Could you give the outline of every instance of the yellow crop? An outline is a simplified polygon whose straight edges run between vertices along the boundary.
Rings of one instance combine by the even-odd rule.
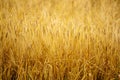
[[[0,0],[0,80],[120,80],[120,0]]]

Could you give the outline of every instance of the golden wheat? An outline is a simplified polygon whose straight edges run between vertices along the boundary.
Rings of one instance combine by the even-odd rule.
[[[0,80],[119,80],[120,78],[120,0],[0,0]]]

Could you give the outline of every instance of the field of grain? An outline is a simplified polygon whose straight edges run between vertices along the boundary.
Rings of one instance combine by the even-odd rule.
[[[120,0],[0,0],[0,80],[120,80]]]

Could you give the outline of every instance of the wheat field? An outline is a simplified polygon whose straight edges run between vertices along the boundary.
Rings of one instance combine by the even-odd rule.
[[[120,0],[0,0],[0,80],[120,80]]]

